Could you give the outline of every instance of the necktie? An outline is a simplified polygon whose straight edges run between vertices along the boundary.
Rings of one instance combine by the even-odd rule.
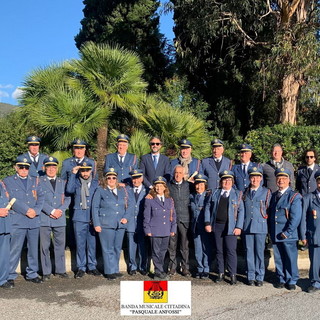
[[[309,179],[312,175],[313,170],[310,168],[308,168],[308,173]]]
[[[38,164],[38,162],[36,160],[37,156],[32,156],[33,160],[33,163],[36,168]]]
[[[155,154],[153,157],[154,168],[156,169],[157,165],[157,161],[158,163],[157,158],[157,157]]]
[[[137,203],[139,197],[138,188],[136,188],[135,191],[135,199]]]
[[[252,190],[251,193],[251,199],[253,199],[255,195],[256,191],[257,190]]]
[[[161,197],[162,204],[164,205],[164,197]]]
[[[246,173],[246,164],[243,164],[243,169],[242,170],[245,175]]]
[[[217,170],[219,170],[221,166],[221,162],[218,158],[217,160],[216,158],[215,163]]]
[[[282,196],[282,194],[279,190],[276,195],[276,201],[277,203]]]
[[[77,166],[78,165],[80,165],[81,161],[80,159],[76,159]]]
[[[227,198],[227,191],[226,191],[222,194],[222,198]]]
[[[123,160],[124,156],[119,156],[120,158],[120,164],[123,164]]]
[[[55,190],[56,182],[56,180],[54,179],[50,179],[50,182],[53,188],[53,190]]]

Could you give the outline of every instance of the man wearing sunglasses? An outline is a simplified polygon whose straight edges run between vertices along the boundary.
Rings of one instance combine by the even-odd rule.
[[[161,176],[165,177],[170,182],[170,162],[169,158],[164,155],[160,154],[160,151],[163,144],[159,137],[152,137],[149,142],[151,152],[141,157],[140,167],[143,172],[144,180],[144,185],[148,188],[152,188],[152,182],[157,176]]]
[[[12,226],[9,263],[10,263],[10,271],[8,281],[14,287],[14,281],[18,275],[16,271],[20,259],[23,245],[26,238],[28,250],[27,257],[26,280],[38,284],[42,282],[38,274],[38,250],[39,242],[40,220],[40,216],[44,201],[44,194],[38,182],[38,178],[29,176],[29,170],[32,162],[22,155],[17,157],[15,165],[16,174],[5,178],[3,181],[10,200],[16,199],[10,212]]]
[[[29,176],[36,177],[45,175],[43,161],[48,156],[39,152],[40,146],[41,138],[40,138],[36,136],[31,136],[26,139],[26,141],[28,145],[28,152],[22,155],[23,157],[28,159],[31,164],[30,167],[29,172]]]
[[[72,194],[74,198],[73,215],[72,219],[76,245],[76,255],[77,271],[75,275],[76,279],[82,278],[86,272],[91,275],[100,276],[100,272],[96,268],[97,264],[96,255],[96,234],[92,224],[91,205],[93,195],[98,186],[98,180],[94,179],[92,175],[92,170],[94,166],[94,162],[88,158],[88,162],[82,162],[82,164],[74,167],[71,172],[66,188],[67,193]]]
[[[317,185],[315,177],[315,175],[320,169],[319,165],[316,163],[318,156],[317,157],[317,152],[313,149],[309,149],[305,151],[304,155],[304,159],[305,165],[300,167],[299,167],[297,176],[296,185],[297,190],[304,196],[309,193],[311,193],[317,189]]]

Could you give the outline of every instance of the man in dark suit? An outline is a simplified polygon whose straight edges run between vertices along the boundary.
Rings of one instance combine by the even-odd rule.
[[[45,174],[43,168],[44,167],[43,162],[46,157],[47,157],[45,154],[39,153],[41,138],[40,138],[36,136],[31,136],[26,139],[26,141],[28,145],[28,152],[27,152],[21,156],[29,160],[31,164],[29,171],[29,176],[34,177],[42,176]]]
[[[140,167],[143,172],[144,178],[144,183],[147,188],[152,188],[152,181],[158,176],[162,176],[169,180],[170,180],[170,162],[169,158],[164,155],[160,154],[160,150],[162,146],[162,141],[157,137],[152,137],[149,142],[151,153],[142,156],[141,159]]]
[[[307,165],[299,167],[296,182],[296,187],[299,192],[304,196],[309,193],[311,193],[316,190],[317,186],[315,175],[318,172],[320,172],[320,166],[316,163],[318,156],[317,157],[317,152],[313,149],[309,149],[305,151],[304,157],[305,163]]]
[[[212,157],[208,157],[202,160],[202,164],[203,172],[208,178],[208,188],[213,190],[213,191],[219,188],[219,180],[220,182],[219,174],[226,170],[231,170],[232,166],[232,161],[228,158],[223,156],[224,150],[224,144],[220,139],[216,139],[211,142],[212,152]]]

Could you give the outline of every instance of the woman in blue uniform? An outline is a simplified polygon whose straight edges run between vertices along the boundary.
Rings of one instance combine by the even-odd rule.
[[[154,280],[169,280],[163,268],[165,256],[169,243],[169,237],[175,235],[177,227],[176,220],[176,212],[175,212],[173,199],[169,196],[169,190],[166,183],[167,181],[164,177],[160,176],[153,181],[153,187],[150,193],[152,199],[146,198],[145,202],[144,217],[144,221],[143,225],[146,236],[150,237],[151,247],[151,255],[155,269]]]
[[[191,228],[193,236],[195,251],[195,256],[197,263],[197,271],[194,278],[201,279],[205,279],[209,278],[209,270],[211,262],[211,257],[210,234],[205,231],[204,214],[204,208],[206,203],[209,199],[211,194],[211,190],[207,190],[207,182],[208,180],[206,176],[201,174],[197,174],[194,179],[195,189],[196,192],[190,195],[191,217]]]
[[[99,236],[102,250],[104,265],[104,274],[108,280],[114,280],[122,275],[119,270],[120,251],[121,253],[123,239],[127,222],[133,217],[133,204],[129,197],[126,189],[118,185],[117,173],[114,168],[108,168],[105,173],[101,184],[97,189],[94,195],[92,203],[92,214],[95,231],[99,233]]]

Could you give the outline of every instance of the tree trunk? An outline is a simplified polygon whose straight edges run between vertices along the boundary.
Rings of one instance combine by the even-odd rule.
[[[108,125],[107,123],[97,131],[97,170],[100,178],[101,176],[102,178],[104,165],[104,160],[107,153],[107,146],[108,129]]]
[[[280,122],[284,124],[284,123],[288,123],[294,125],[296,124],[296,117],[297,103],[301,82],[302,74],[296,78],[294,74],[290,74],[285,76],[282,82],[281,98],[282,100],[282,109],[280,117]]]

